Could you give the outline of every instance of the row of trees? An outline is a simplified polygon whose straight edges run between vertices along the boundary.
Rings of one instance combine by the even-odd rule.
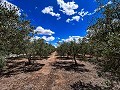
[[[58,55],[63,56],[67,56],[68,58],[72,56],[72,57],[75,62],[75,64],[77,64],[76,57],[80,56],[84,57],[82,58],[85,59],[85,54],[89,53],[87,52],[89,48],[88,47],[88,43],[86,42],[86,38],[82,38],[84,39],[79,39],[77,43],[76,40],[71,41],[69,42],[65,42],[59,43],[59,47],[58,45],[57,50]]]
[[[102,57],[103,64],[105,68],[106,71],[111,71],[116,73],[116,72],[120,74],[120,8],[120,4],[119,0],[113,0],[111,4],[108,5],[103,8],[101,8],[102,14],[103,16],[101,18],[95,19],[97,20],[88,27],[88,31],[87,36],[83,38],[83,39],[76,43],[75,41],[68,42],[64,42],[59,45],[57,49],[58,54],[62,56],[73,56],[76,64],[76,62],[75,57],[80,54],[83,56],[83,60],[85,56],[85,54],[88,54],[97,58],[94,60],[96,61],[100,58],[98,57]]]
[[[88,35],[87,37],[90,39],[88,40],[90,45],[91,45],[91,49],[92,47],[94,52],[93,54],[98,57],[103,57],[104,59],[105,68],[108,72],[109,71],[119,72],[120,75],[120,7],[119,9],[120,5],[120,4],[119,0],[112,0],[112,4],[111,5],[107,5],[103,10],[103,18],[99,18],[96,23],[90,26],[89,25],[88,32],[89,30]]]
[[[72,42],[64,42],[60,44],[57,48],[57,51],[58,55],[63,56],[68,56],[66,57],[73,56],[75,63],[76,64],[77,64],[76,57],[77,53],[78,55],[79,50],[78,49],[78,44],[74,41],[70,41]]]
[[[3,67],[5,60],[10,54],[23,55],[25,55],[28,59],[30,64],[31,55],[32,56],[39,55],[40,57],[47,56],[53,51],[54,51],[54,47],[52,45],[48,44],[43,40],[42,39],[31,41],[31,39],[34,35],[33,29],[34,31],[34,26],[32,26],[29,20],[27,20],[24,14],[20,15],[18,15],[18,8],[16,8],[12,6],[11,5],[8,9],[5,2],[5,4],[1,4],[0,7],[0,67]]]
[[[46,43],[43,39],[37,39],[39,40],[35,40],[31,42],[30,41],[26,44],[29,44],[27,46],[24,50],[24,52],[27,57],[29,61],[29,64],[31,64],[31,59],[34,58],[36,59],[35,57],[39,58],[38,59],[47,58],[51,53],[55,51],[55,47],[50,44]]]

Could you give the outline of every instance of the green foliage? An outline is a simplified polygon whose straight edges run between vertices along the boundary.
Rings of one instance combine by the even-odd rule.
[[[12,10],[7,8],[2,5],[0,5],[0,50],[4,51],[8,56],[11,53],[20,54],[22,52],[23,48],[22,48],[24,44],[25,39],[28,38],[28,33],[29,35],[31,31],[32,33],[32,26],[31,26],[29,21],[24,19],[26,18],[25,17],[21,15],[20,17],[17,13],[18,9],[13,8]]]
[[[120,76],[120,19],[119,15],[120,13],[119,4],[120,4],[117,0],[113,0],[113,3],[112,4],[105,7],[103,12],[104,18],[102,18],[98,19],[96,23],[88,28],[89,30],[88,36],[89,40],[90,46],[93,50],[91,51],[93,51],[93,55],[97,57],[97,58],[99,57],[103,57],[103,62],[104,70],[106,71],[110,71],[116,73],[118,73]]]
[[[52,53],[55,49],[52,45],[45,43],[45,41],[41,39],[32,41],[29,39],[34,36],[33,29],[34,31],[34,27],[31,25],[29,20],[26,20],[26,18],[24,14],[20,15],[17,14],[18,10],[17,8],[12,7],[12,6],[8,8],[1,4],[0,7],[0,53],[2,56],[1,52],[4,53],[4,56],[9,57],[10,54],[23,55],[24,53],[28,59],[29,63],[31,63],[31,57],[33,57],[39,55],[41,57],[46,57]],[[1,57],[1,65],[3,65],[4,61],[4,59],[5,58]]]
[[[60,44],[57,48],[57,51],[58,55],[63,56],[69,56],[70,54],[70,44],[65,42],[61,43]]]
[[[5,66],[6,62],[5,56],[5,52],[1,50],[0,51],[0,70]]]
[[[76,65],[77,63],[76,58],[77,56],[80,52],[81,51],[80,44],[78,43],[74,40],[75,41],[65,42],[61,43],[57,48],[57,51],[58,55],[63,56],[68,56],[66,57],[72,56],[73,60],[74,59]]]
[[[118,0],[112,0],[113,3],[110,5],[105,6],[100,12],[102,12],[103,16],[103,17],[96,19],[96,22],[90,26],[88,28],[88,33],[86,37],[85,37],[77,43],[74,41],[68,42],[64,42],[59,45],[57,49],[58,54],[61,56],[71,56],[75,59],[76,56],[80,54],[82,54],[84,60],[86,54],[91,55],[94,59],[96,56],[95,62],[99,61],[99,57],[100,58],[102,59],[102,63],[105,71],[109,71],[120,74],[120,15],[120,11],[119,7],[120,3],[119,4]],[[96,0],[100,3],[103,3],[99,0]]]
[[[51,53],[55,51],[55,47],[50,44],[46,43],[43,39],[39,39],[37,40],[33,40],[35,41],[31,43],[33,43],[33,47],[35,51],[35,54],[41,57],[46,57],[51,54]]]
[[[0,69],[4,67],[5,65],[5,57],[0,55]]]

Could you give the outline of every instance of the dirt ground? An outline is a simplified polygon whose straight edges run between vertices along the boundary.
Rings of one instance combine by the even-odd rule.
[[[0,90],[102,90],[100,89],[74,89],[72,85],[77,82],[81,81],[85,83],[91,83],[92,87],[93,86],[97,85],[103,87],[101,86],[105,86],[107,87],[105,82],[109,80],[106,79],[98,76],[96,68],[95,68],[96,66],[88,62],[80,61],[76,61],[78,62],[78,66],[76,67],[74,67],[74,62],[71,60],[61,60],[57,58],[56,53],[55,51],[47,60],[38,60],[36,61],[42,65],[40,69],[38,71],[22,73],[19,73],[15,75],[12,75],[8,77],[0,77]],[[114,90],[120,90],[119,86]],[[21,60],[24,61],[26,60]],[[21,62],[20,60],[19,62]]]

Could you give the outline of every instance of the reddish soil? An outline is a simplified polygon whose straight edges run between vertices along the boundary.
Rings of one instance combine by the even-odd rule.
[[[13,75],[9,77],[4,77],[4,76],[0,78],[0,90],[85,90],[83,89],[74,89],[70,86],[72,85],[76,82],[81,81],[85,83],[90,83],[94,86],[95,85],[102,86],[106,86],[105,82],[109,80],[105,79],[104,79],[98,76],[97,71],[95,67],[97,66],[88,62],[80,61],[76,61],[78,62],[78,66],[76,67],[74,67],[74,62],[71,60],[63,60],[57,59],[56,52],[55,52],[46,60],[37,60],[38,63],[43,64],[42,68],[37,71],[24,73],[19,73],[15,75]],[[118,88],[114,90],[120,90],[119,88]],[[23,60],[21,61],[25,61],[27,60]],[[19,61],[20,63],[20,60]]]

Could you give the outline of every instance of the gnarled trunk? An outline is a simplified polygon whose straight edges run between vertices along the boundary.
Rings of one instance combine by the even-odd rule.
[[[74,53],[73,58],[75,62],[75,65],[77,65],[76,56]]]
[[[29,54],[28,57],[28,63],[29,65],[32,64],[31,61],[31,54]]]

